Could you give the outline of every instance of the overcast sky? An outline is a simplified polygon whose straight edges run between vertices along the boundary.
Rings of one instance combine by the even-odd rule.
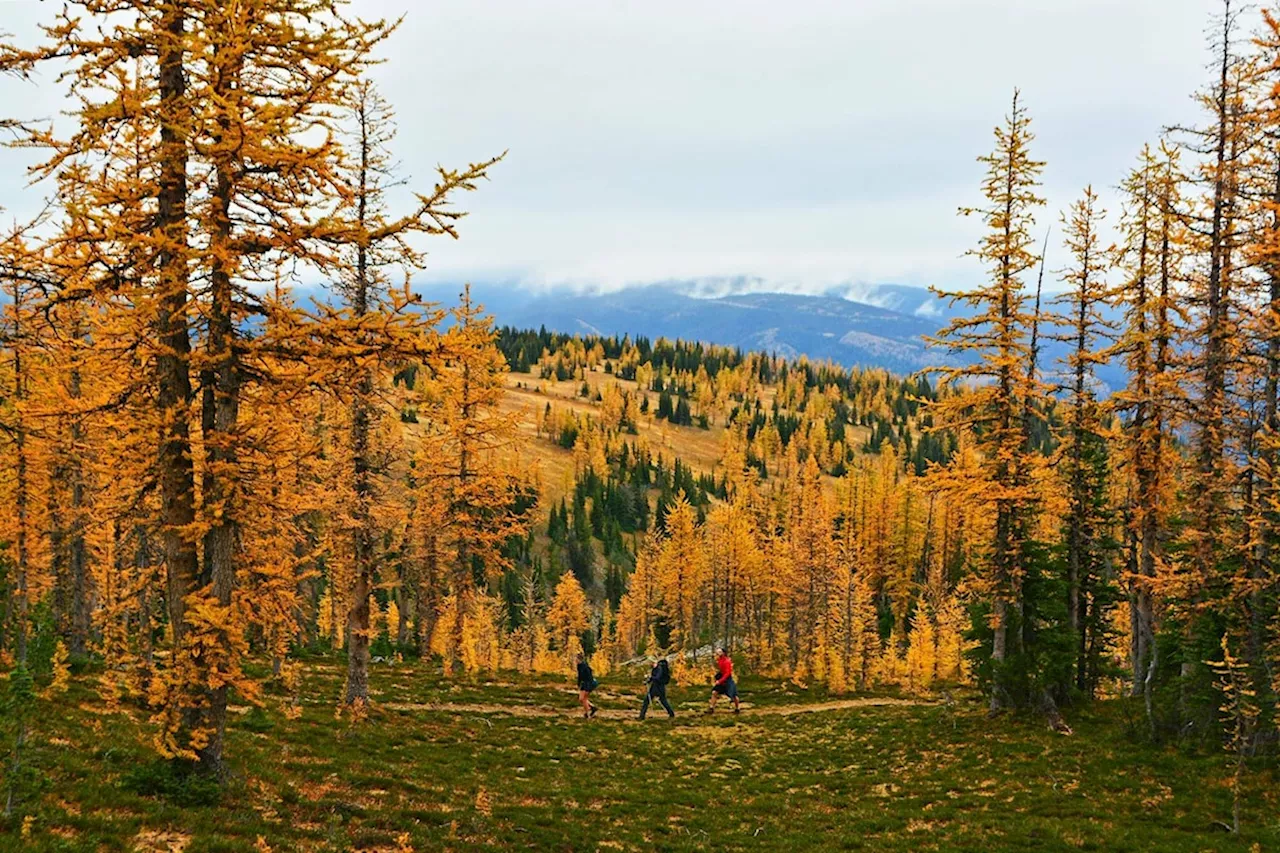
[[[841,281],[955,284],[977,275],[975,263],[961,256],[975,241],[977,223],[957,217],[956,207],[977,202],[981,167],[973,158],[991,148],[991,128],[1004,116],[1015,84],[1034,118],[1035,154],[1047,161],[1045,226],[1091,181],[1110,200],[1112,187],[1162,126],[1195,119],[1190,93],[1206,78],[1204,31],[1218,0],[625,0],[354,0],[364,17],[407,15],[375,75],[399,114],[398,153],[407,174],[426,183],[435,164],[460,165],[510,149],[489,183],[465,201],[471,212],[459,242],[438,241],[431,253],[432,276],[613,285],[675,277],[754,275],[782,287],[815,288]],[[57,87],[0,82],[0,115],[48,114],[59,106]],[[0,151],[0,204],[19,215],[34,208],[42,190],[24,188],[24,153]],[[0,0],[0,28],[24,38],[56,2]]]

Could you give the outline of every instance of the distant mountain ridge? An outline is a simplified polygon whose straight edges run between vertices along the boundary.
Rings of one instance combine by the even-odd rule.
[[[621,335],[676,338],[737,347],[793,358],[802,355],[851,367],[880,367],[901,375],[955,362],[955,355],[925,341],[954,317],[969,314],[968,305],[953,305],[925,288],[894,284],[839,284],[820,294],[767,291],[768,282],[748,277],[663,281],[602,292],[560,286],[541,290],[512,282],[481,282],[472,285],[472,295],[500,325],[582,334]],[[1069,346],[1052,338],[1053,328],[1042,330],[1042,368],[1051,378]],[[416,287],[426,299],[455,304],[461,285],[432,284]],[[1123,368],[1114,364],[1099,367],[1100,392],[1106,394],[1125,383]]]
[[[877,366],[908,374],[930,365],[938,354],[929,353],[922,336],[936,332],[937,325],[913,316],[867,304],[834,297],[773,293],[750,293],[712,298],[692,298],[668,286],[629,289],[597,296],[567,298],[557,293],[532,300],[517,315],[517,325],[543,325],[558,331],[661,336],[736,346],[746,350],[765,351],[793,359],[801,354],[846,365]]]

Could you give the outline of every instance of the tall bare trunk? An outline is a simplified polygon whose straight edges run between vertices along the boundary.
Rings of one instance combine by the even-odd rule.
[[[1197,518],[1200,539],[1196,555],[1205,580],[1214,572],[1225,507],[1225,478],[1221,469],[1223,457],[1226,380],[1229,335],[1228,312],[1229,233],[1234,219],[1227,214],[1233,197],[1227,170],[1233,153],[1231,144],[1229,95],[1231,59],[1231,32],[1234,19],[1226,0],[1221,37],[1219,72],[1215,101],[1211,222],[1208,250],[1209,266],[1204,297],[1205,319],[1202,360],[1202,393],[1198,415],[1199,427],[1197,465],[1200,482],[1197,492]]]
[[[242,371],[235,341],[235,317],[233,281],[237,263],[233,242],[231,212],[239,173],[234,154],[225,148],[231,136],[230,118],[225,115],[219,118],[214,141],[216,153],[209,252],[211,258],[207,344],[207,367],[203,372],[202,422],[207,462],[203,482],[204,502],[212,511],[204,541],[204,574],[199,580],[219,607],[229,607],[236,581],[236,554],[238,543],[238,432]],[[203,768],[221,773],[228,689],[225,684],[208,691],[207,702],[200,715],[200,726],[208,732],[209,740],[198,752]],[[219,63],[213,87],[230,102],[238,88],[239,60],[231,58]]]
[[[352,476],[355,496],[353,558],[354,577],[348,621],[348,666],[345,703],[369,702],[368,673],[370,656],[371,626],[370,598],[374,584],[374,534],[371,502],[373,498],[370,459],[370,440],[374,378],[371,368],[367,368],[360,378],[351,407]],[[369,305],[369,268],[368,247],[365,241],[369,197],[370,117],[366,111],[368,103],[361,99],[357,112],[360,136],[360,163],[358,179],[357,216],[358,240],[352,308],[356,320],[367,316]]]
[[[1267,612],[1262,590],[1266,578],[1272,574],[1273,549],[1280,534],[1280,519],[1273,508],[1277,495],[1277,468],[1280,464],[1280,342],[1280,329],[1276,326],[1280,317],[1280,263],[1272,261],[1265,265],[1268,283],[1268,301],[1265,308],[1264,337],[1266,344],[1263,419],[1260,455],[1263,473],[1256,498],[1258,506],[1256,513],[1261,528],[1257,534],[1251,575],[1256,582],[1250,597],[1250,658],[1263,663],[1270,681],[1276,681],[1269,657],[1264,652]],[[1274,206],[1270,224],[1272,231],[1280,231],[1280,145],[1271,153],[1275,161],[1271,198]]]
[[[89,577],[87,572],[85,535],[86,492],[81,454],[84,428],[82,419],[77,414],[71,425],[67,475],[70,486],[71,522],[67,555],[70,579],[71,615],[69,652],[74,656],[83,657],[87,652],[91,626],[91,610]],[[69,398],[79,400],[82,393],[82,377],[78,362],[71,368],[68,385]],[[83,336],[77,319],[77,327],[72,339],[79,343]]]
[[[175,646],[181,645],[185,631],[185,597],[195,588],[198,568],[197,545],[188,532],[195,523],[194,476],[190,437],[190,412],[193,396],[189,366],[191,345],[187,313],[189,293],[187,247],[188,150],[183,115],[187,88],[184,70],[186,15],[180,3],[168,3],[160,24],[165,37],[159,42],[159,109],[161,153],[156,229],[163,246],[158,256],[158,307],[156,324],[159,346],[155,361],[158,407],[162,418],[157,463],[159,471],[161,518],[167,577],[169,619]]]
[[[14,319],[13,328],[12,365],[14,377],[14,399],[16,414],[14,427],[15,465],[15,490],[13,498],[17,525],[14,546],[15,565],[14,606],[16,659],[21,665],[27,661],[29,605],[28,575],[29,549],[27,526],[29,522],[29,471],[27,427],[23,411],[26,394],[26,380],[22,356],[25,348],[23,336],[26,332],[22,324],[23,296],[21,285],[15,277],[12,303]]]
[[[429,531],[423,534],[421,559],[415,574],[415,626],[420,655],[429,655],[431,639],[436,629],[439,607],[440,574],[438,537],[435,531]]]

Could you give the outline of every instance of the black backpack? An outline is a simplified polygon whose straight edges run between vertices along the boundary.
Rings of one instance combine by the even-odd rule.
[[[657,676],[654,681],[658,685],[664,686],[672,682],[670,667],[666,660],[660,660],[657,665],[658,671]]]

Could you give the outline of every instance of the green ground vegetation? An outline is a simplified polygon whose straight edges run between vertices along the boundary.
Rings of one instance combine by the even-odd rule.
[[[1272,764],[1250,766],[1242,779],[1240,833],[1224,831],[1232,816],[1232,763],[1224,752],[1152,746],[1141,738],[1142,713],[1116,700],[1072,711],[1073,736],[1055,734],[1038,717],[987,718],[977,698],[831,708],[835,698],[785,682],[743,678],[744,713],[706,716],[703,685],[674,685],[675,722],[658,713],[636,722],[641,675],[633,670],[605,678],[597,700],[606,713],[589,723],[577,715],[570,681],[504,675],[494,679],[446,679],[426,663],[386,663],[374,667],[375,706],[362,724],[334,716],[343,674],[337,660],[308,665],[300,718],[290,720],[271,703],[231,715],[228,752],[235,776],[220,786],[156,760],[145,739],[144,712],[103,713],[89,676],[78,676],[62,697],[38,700],[16,784],[13,815],[0,823],[0,849],[245,851],[258,850],[738,850],[1280,850],[1280,780]]]

